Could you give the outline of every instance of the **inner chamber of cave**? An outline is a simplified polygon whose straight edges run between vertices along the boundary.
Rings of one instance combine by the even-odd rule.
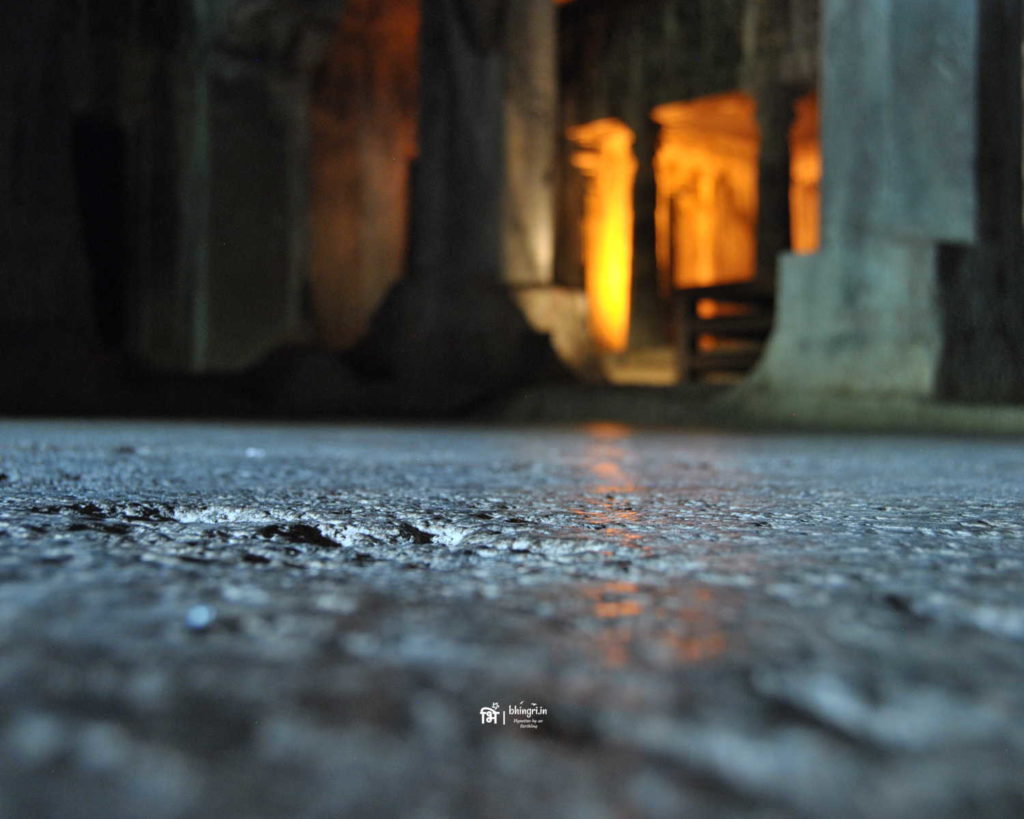
[[[349,349],[364,335],[376,310],[406,268],[409,236],[411,168],[417,152],[419,0],[349,0],[312,88],[310,113],[312,140],[310,301],[320,342],[333,349]],[[757,275],[758,166],[760,139],[755,101],[745,93],[735,92],[658,105],[650,113],[660,132],[652,167],[656,184],[653,218],[660,296],[666,300],[682,289],[752,281]],[[620,354],[629,348],[635,224],[635,190],[638,169],[632,129],[618,119],[606,118],[571,127],[565,135],[571,146],[571,164],[581,181],[583,195],[579,231],[589,334],[597,351]],[[814,253],[820,241],[820,183],[822,168],[816,97],[812,94],[797,100],[790,132],[791,180],[789,200],[792,251]],[[707,318],[727,314],[737,306],[701,298],[697,312]]]
[[[674,290],[751,282],[757,277],[758,168],[760,139],[755,102],[749,95],[737,92],[659,105],[650,114],[660,130],[654,166],[656,184],[655,237],[661,295],[668,299]],[[603,119],[570,128],[567,136],[574,145],[573,163],[585,180],[582,220],[583,260],[592,334],[599,347],[607,351],[622,352],[628,342],[634,217],[633,183],[636,173],[633,132],[619,119]],[[817,251],[820,241],[820,188],[822,164],[816,95],[810,94],[797,100],[789,136],[791,169],[789,198],[792,252],[806,254]],[[704,298],[697,305],[700,316],[708,318],[735,312],[743,307]]]
[[[668,103],[655,108],[651,115],[660,128],[660,139],[654,161],[657,190],[655,221],[658,264],[664,290],[750,281],[756,273],[756,223],[758,211],[758,153],[760,139],[753,100],[746,95],[736,93],[687,102]]]

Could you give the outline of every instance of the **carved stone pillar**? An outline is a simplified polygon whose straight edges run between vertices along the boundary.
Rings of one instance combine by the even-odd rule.
[[[826,0],[823,18],[822,138],[824,158],[822,247],[816,255],[783,257],[776,329],[753,383],[789,397],[803,392],[872,393],[965,400],[1024,400],[1024,322],[1022,316],[1020,143],[1021,137],[1021,5],[1019,0]]]
[[[760,134],[760,149],[758,163],[758,201],[756,278],[763,282],[775,282],[779,256],[791,248],[791,215],[790,206],[791,164],[789,135],[793,119],[796,94],[782,85],[763,85],[754,90]]]
[[[506,0],[424,0],[422,8],[420,82],[419,153],[413,176],[412,235],[409,274],[393,289],[355,355],[363,370],[401,385],[421,396],[443,394],[462,397],[485,394],[535,376],[542,362],[550,360],[550,351],[542,337],[534,334],[513,302],[502,276],[502,207],[505,184],[505,26],[508,7]]]

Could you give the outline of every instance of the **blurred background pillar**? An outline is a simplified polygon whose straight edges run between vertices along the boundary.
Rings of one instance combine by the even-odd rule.
[[[417,396],[446,392],[453,399],[486,394],[538,376],[547,369],[553,357],[545,339],[533,332],[514,303],[504,278],[503,219],[506,172],[506,72],[510,0],[424,0],[421,11],[419,149],[413,175],[410,254],[407,276],[392,290],[354,356],[358,367],[377,378],[405,385]]]
[[[781,261],[776,329],[751,385],[790,395],[811,392],[892,394],[921,398],[949,397],[974,400],[1024,400],[1024,295],[1020,271],[1020,117],[1020,0],[825,0],[823,18],[822,144],[824,156],[822,246],[817,255],[785,255]]]

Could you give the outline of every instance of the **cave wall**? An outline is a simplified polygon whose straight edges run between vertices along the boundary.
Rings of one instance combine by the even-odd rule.
[[[66,401],[70,406],[87,407],[93,403],[103,369],[93,307],[94,296],[75,187],[72,104],[75,63],[73,59],[72,18],[59,0],[42,0],[36,3],[7,3],[0,7],[0,148],[0,312],[0,380],[0,406],[10,411],[27,411],[54,401]]]
[[[61,5],[56,24],[60,48],[33,41],[40,72],[50,69],[64,78],[64,93],[46,93],[49,109],[33,115],[50,124],[47,138],[62,145],[53,155],[73,158],[71,171],[51,162],[52,172],[68,185],[78,216],[78,229],[60,231],[84,244],[86,297],[74,302],[96,328],[105,351],[155,369],[200,372],[237,369],[253,363],[273,347],[308,334],[305,300],[308,199],[308,90],[311,75],[342,9],[340,0],[268,4],[254,1],[162,0],[128,11],[117,0],[85,0],[77,5]],[[33,170],[31,185],[43,186],[46,173]],[[31,251],[41,259],[52,250]],[[24,31],[20,23],[4,31]]]
[[[196,373],[232,372],[251,366],[272,349],[291,344],[338,346],[337,327],[345,327],[351,342],[406,265],[418,284],[402,329],[379,344],[389,378],[497,382],[510,368],[521,372],[518,341],[543,354],[544,343],[531,332],[504,287],[502,250],[505,57],[512,5],[431,2],[430,49],[419,67],[430,79],[427,161],[420,163],[416,192],[409,197],[408,165],[415,151],[410,110],[421,104],[408,82],[417,66],[396,66],[387,26],[371,37],[341,43],[350,75],[390,74],[391,97],[345,85],[346,76],[332,76],[334,109],[364,131],[343,150],[356,154],[360,228],[376,232],[372,242],[352,241],[385,253],[336,264],[330,275],[355,287],[361,269],[374,279],[372,294],[343,294],[340,310],[359,313],[355,322],[328,309],[318,317],[310,218],[318,213],[311,183],[313,97],[331,66],[327,58],[346,5],[339,0],[232,0],[163,0],[128,10],[115,0],[85,0],[75,5],[49,3],[4,8],[3,149],[3,272],[8,296],[0,307],[0,330],[36,354],[64,353],[43,381],[58,384],[65,359],[88,354],[115,371],[119,362],[134,361],[142,370]],[[409,219],[396,210],[412,202],[418,214],[417,237],[406,254]],[[387,358],[391,344],[398,343],[410,362]],[[352,178],[343,181],[334,198],[351,192]],[[378,4],[362,3],[362,12],[374,13]]]
[[[343,7],[340,2],[266,3],[244,0],[228,3],[194,0],[190,7],[192,28],[175,53],[177,144],[182,157],[177,181],[180,247],[177,280],[183,283],[188,301],[184,308],[189,348],[187,361],[172,362],[175,366],[203,372],[231,371],[250,366],[273,349],[309,337],[307,278],[309,242],[309,95],[312,77]],[[159,354],[153,345],[149,360]]]
[[[416,151],[418,0],[343,3],[339,0],[295,0],[291,2],[163,0],[132,16],[111,0],[90,0],[82,6],[83,50],[91,73],[108,79],[88,92],[86,104],[126,132],[130,156],[127,189],[130,247],[126,351],[147,367],[198,372],[233,371],[252,365],[273,348],[294,344],[316,344],[334,350],[349,348],[364,334],[375,311],[408,262],[410,167]]]
[[[0,326],[8,330],[51,333],[61,331],[87,336],[92,328],[88,272],[75,189],[72,150],[72,88],[69,79],[73,71],[70,24],[71,19],[60,2],[46,0],[31,4],[5,4],[0,12],[0,106],[4,112],[0,120],[0,198],[0,273],[3,277],[4,298],[0,300]]]

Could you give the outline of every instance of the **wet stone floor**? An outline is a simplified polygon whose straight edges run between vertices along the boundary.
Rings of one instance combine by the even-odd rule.
[[[582,817],[1018,817],[1024,815],[1024,444],[1017,440],[654,431],[605,424],[558,428],[5,422],[0,428],[0,817],[175,819],[179,817]]]

